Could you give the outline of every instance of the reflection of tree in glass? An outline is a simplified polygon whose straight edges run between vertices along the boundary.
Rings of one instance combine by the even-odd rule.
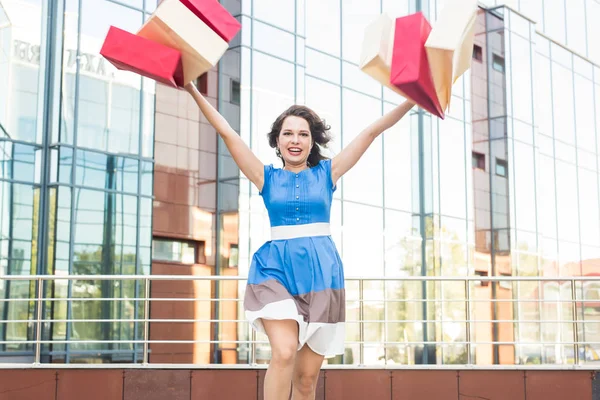
[[[441,301],[436,303],[430,302],[426,304],[424,316],[424,307],[422,302],[424,285],[420,282],[389,281],[386,286],[387,298],[391,300],[415,300],[403,302],[390,301],[387,305],[387,321],[396,321],[387,323],[387,342],[445,341],[450,342],[466,340],[466,323],[452,321],[466,319],[465,305],[463,301],[447,301],[465,299],[464,286],[463,282],[431,282],[426,285],[426,299],[436,299]],[[464,276],[468,273],[467,244],[461,241],[459,235],[444,226],[440,227],[433,223],[434,218],[425,218],[425,247],[427,264],[427,275]],[[412,228],[410,232],[405,233],[394,243],[396,257],[385,266],[387,275],[412,276],[422,276],[421,236],[418,228]],[[389,345],[386,349],[387,362],[405,364],[422,363],[423,345]],[[437,352],[442,358],[444,364],[466,363],[467,359],[466,346],[461,345],[438,346],[437,351],[429,350],[429,363],[436,362],[430,358]],[[418,321],[424,319],[442,321],[442,323],[430,323],[426,325],[427,337],[424,337],[424,323],[414,322],[401,322],[408,320]]]

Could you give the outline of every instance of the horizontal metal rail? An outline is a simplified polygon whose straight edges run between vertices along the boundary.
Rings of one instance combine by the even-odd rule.
[[[351,335],[345,342],[346,349],[360,362],[329,364],[329,368],[466,368],[597,369],[600,364],[600,276],[511,277],[453,276],[352,276],[344,279],[359,285],[346,288],[347,325]],[[270,350],[266,336],[256,333],[243,317],[242,298],[213,298],[204,293],[176,290],[177,285],[169,285],[154,293],[152,284],[163,281],[182,282],[204,281],[242,284],[248,278],[241,276],[141,275],[0,275],[0,293],[8,297],[0,298],[0,310],[4,310],[0,326],[0,369],[24,366],[40,368],[63,367],[107,368],[104,363],[68,364],[66,355],[85,357],[101,357],[108,365],[124,367],[167,368],[190,365],[196,368],[259,368],[268,361]],[[213,353],[212,347],[238,354],[237,364],[224,364],[209,360],[191,363],[167,364],[152,361],[152,357],[161,353],[188,353],[190,360],[199,352]],[[395,283],[393,290],[400,287],[411,288],[412,282],[425,282],[452,289],[450,294],[440,290],[424,298],[393,298],[386,283]],[[479,361],[475,354],[483,347],[509,346],[515,355],[515,365],[494,365]],[[85,291],[86,287],[93,288],[103,281],[138,281],[138,291],[133,292],[133,286],[114,291],[115,297],[97,295],[98,291]],[[512,285],[505,287],[504,298],[481,298],[492,295],[488,285],[497,285],[502,282],[537,284],[524,298],[518,298]],[[397,364],[391,354],[401,352],[403,360],[416,359],[415,352],[430,349],[439,354],[435,365],[421,366],[413,361]],[[58,291],[45,291],[49,284],[84,288],[82,295],[71,291],[71,297],[61,298]],[[220,318],[211,314],[213,302],[229,304],[231,313]],[[16,281],[25,281],[35,284],[35,290],[28,284],[24,292],[4,291],[5,287]],[[522,364],[516,356],[532,357],[552,352],[537,364]],[[212,324],[222,324],[228,330],[218,338],[211,337]],[[459,355],[460,362],[444,364],[444,353],[453,356]],[[419,340],[418,331],[427,324],[430,337]],[[504,307],[496,320],[492,318],[492,307]],[[534,334],[519,335],[524,327],[534,328]],[[504,334],[495,338],[490,333],[501,326]],[[381,282],[381,288],[368,288],[366,282]],[[76,312],[65,317],[66,304]],[[413,327],[415,333],[406,335],[405,327]],[[95,312],[101,309],[107,314],[103,319]],[[584,292],[594,283],[589,299]],[[130,290],[135,296],[124,296],[122,290]],[[550,290],[550,297],[544,297],[544,290]],[[43,297],[46,292],[53,293],[53,297]],[[130,357],[132,361],[122,361],[122,357]],[[423,306],[429,312],[422,315]],[[450,335],[444,330],[450,326]]]

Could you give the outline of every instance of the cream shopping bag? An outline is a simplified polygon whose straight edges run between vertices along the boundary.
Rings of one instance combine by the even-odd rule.
[[[446,111],[450,104],[452,86],[460,76],[470,68],[473,51],[475,25],[478,11],[477,0],[446,0],[439,16],[435,23],[425,44],[431,72],[441,108]]]
[[[142,37],[176,49],[181,52],[184,77],[184,84],[191,82],[216,65],[228,47],[228,43],[224,40],[190,10],[179,0],[163,0],[149,19],[140,29],[137,34]]]
[[[386,13],[383,13],[374,20],[366,27],[363,40],[359,67],[362,71],[393,91],[408,99],[408,96],[395,86],[390,83],[390,76],[393,52],[395,27],[396,21]]]

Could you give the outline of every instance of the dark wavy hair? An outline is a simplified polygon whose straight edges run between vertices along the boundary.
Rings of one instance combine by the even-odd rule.
[[[277,139],[282,129],[283,122],[287,117],[292,116],[300,117],[307,121],[313,142],[317,144],[312,146],[307,162],[309,167],[313,167],[319,164],[319,162],[328,158],[321,153],[321,148],[326,148],[332,138],[330,132],[330,126],[326,124],[325,120],[320,118],[314,111],[307,107],[302,105],[293,105],[283,112],[275,121],[272,125],[271,130],[268,134],[269,145],[273,148],[277,148]],[[278,152],[278,156],[282,161],[285,167],[285,162],[282,156]]]

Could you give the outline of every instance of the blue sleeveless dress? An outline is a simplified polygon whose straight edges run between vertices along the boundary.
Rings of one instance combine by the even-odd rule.
[[[324,160],[315,166],[297,173],[266,165],[264,169],[264,185],[261,194],[269,216],[271,227],[271,239],[259,248],[253,256],[250,268],[244,302],[245,315],[256,331],[264,333],[262,319],[279,320],[286,319],[297,320],[299,329],[298,350],[306,343],[315,353],[328,357],[344,353],[345,325],[345,295],[343,265],[329,231],[330,213],[334,189],[331,174],[331,160]]]

